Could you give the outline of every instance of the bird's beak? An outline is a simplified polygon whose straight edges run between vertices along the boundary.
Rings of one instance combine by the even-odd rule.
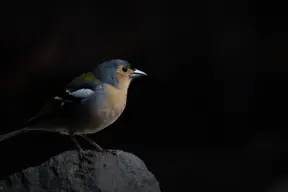
[[[135,78],[145,76],[146,76],[148,75],[144,72],[137,69],[134,69],[132,73],[130,74],[130,78]]]

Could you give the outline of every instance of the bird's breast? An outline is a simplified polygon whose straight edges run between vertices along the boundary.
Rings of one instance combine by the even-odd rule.
[[[125,106],[120,107],[120,106],[115,107],[111,106],[103,105],[99,110],[99,108],[93,112],[93,116],[90,120],[89,126],[87,126],[85,133],[90,134],[97,132],[105,128],[115,122],[119,117],[122,113],[125,107]]]
[[[103,129],[115,122],[117,120],[124,110],[126,105],[126,92],[123,92],[112,87],[106,87],[104,99],[99,103],[95,107],[93,111],[93,119],[91,119],[91,123],[87,131],[85,132],[94,133]]]

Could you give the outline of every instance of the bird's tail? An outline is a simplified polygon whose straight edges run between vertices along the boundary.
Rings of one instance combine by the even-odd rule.
[[[19,134],[21,134],[30,130],[26,128],[26,127],[24,128],[23,128],[19,130],[14,131],[3,135],[0,135],[0,142],[4,141],[5,140],[10,138]]]

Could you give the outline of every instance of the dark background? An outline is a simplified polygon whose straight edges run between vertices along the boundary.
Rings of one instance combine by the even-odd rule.
[[[130,61],[135,67],[146,72],[149,76],[133,82],[129,91],[127,108],[118,121],[108,128],[91,137],[104,148],[117,148],[134,153],[142,159],[159,180],[162,191],[257,191],[280,192],[288,190],[288,157],[287,102],[288,42],[286,12],[285,5],[274,2],[239,1],[210,1],[192,2],[183,4],[172,2],[161,3],[138,1],[126,3],[121,1],[96,3],[68,4],[43,1],[39,3],[15,2],[1,5],[1,108],[1,134],[17,129],[40,109],[43,104],[60,90],[75,76],[106,60],[120,58]],[[0,162],[1,179],[8,174],[30,166],[36,166],[52,156],[75,147],[69,137],[50,133],[27,133],[1,143]],[[80,139],[82,145],[89,148],[89,144]]]

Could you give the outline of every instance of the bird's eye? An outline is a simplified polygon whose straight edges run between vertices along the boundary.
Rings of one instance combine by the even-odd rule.
[[[122,69],[123,72],[127,72],[128,70],[129,69],[125,66],[123,66]]]

